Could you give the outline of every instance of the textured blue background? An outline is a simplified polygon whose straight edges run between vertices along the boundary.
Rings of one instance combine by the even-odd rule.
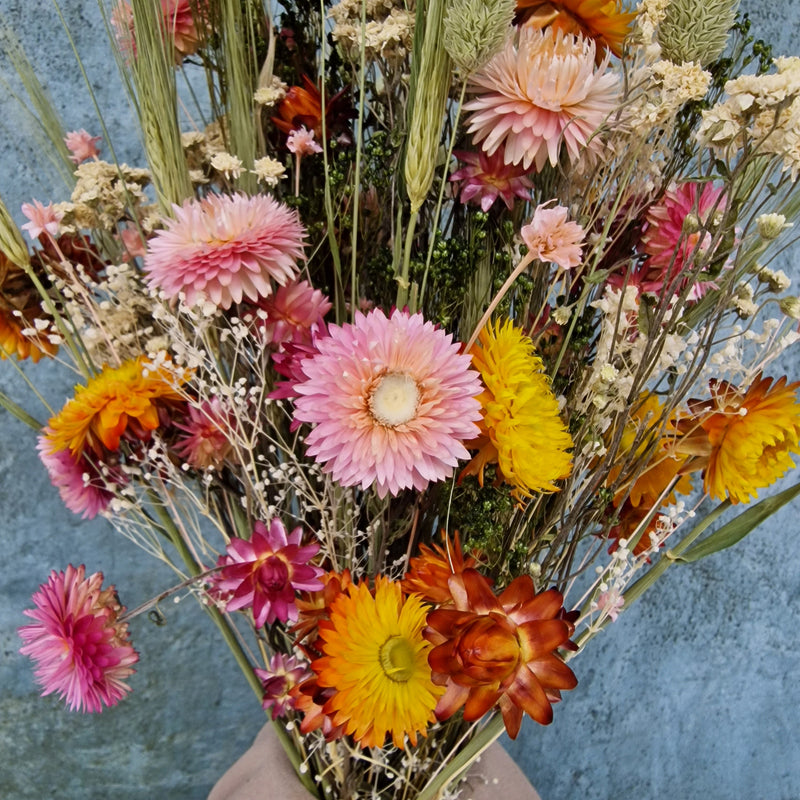
[[[800,572],[797,554],[797,509],[779,515],[737,547],[691,567],[673,567],[662,582],[573,662],[581,684],[557,707],[555,723],[547,729],[530,724],[510,748],[546,800],[636,800],[654,798],[795,800],[800,797],[798,646],[800,642]],[[36,457],[32,432],[0,411],[0,540],[3,556],[0,585],[0,797],[15,800],[117,798],[121,800],[201,800],[222,770],[248,745],[264,717],[209,620],[190,598],[164,607],[169,623],[160,629],[141,617],[132,622],[132,635],[142,655],[129,700],[99,716],[68,714],[54,698],[39,699],[28,661],[19,655],[16,633],[31,593],[52,569],[83,562],[89,571],[103,570],[131,608],[171,583],[172,576],[103,523],[85,524],[64,509]],[[98,130],[89,98],[55,12],[48,2],[0,0],[0,10],[17,30],[70,129]],[[131,126],[128,104],[108,65],[103,31],[94,1],[64,0],[62,5],[115,143],[131,147],[119,157],[140,164],[137,145],[126,132]],[[33,196],[43,201],[63,199],[63,192],[46,169],[27,167],[25,120],[0,87],[0,191],[12,209]],[[774,44],[777,54],[800,53],[797,3],[792,0],[745,0],[758,34]],[[34,376],[57,407],[70,391],[69,377],[49,367],[37,368]],[[24,396],[23,380],[8,361],[0,364],[0,387],[13,396]],[[780,264],[800,283],[794,254]],[[42,409],[31,404],[28,410],[43,419]]]

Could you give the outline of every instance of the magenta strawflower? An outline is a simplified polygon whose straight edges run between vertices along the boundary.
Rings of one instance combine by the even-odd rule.
[[[45,428],[38,440],[37,448],[40,459],[46,468],[51,482],[59,491],[59,495],[67,508],[75,514],[80,514],[85,519],[91,519],[106,510],[114,495],[108,488],[109,484],[122,482],[122,476],[108,469],[108,476],[103,477],[96,463],[81,455],[76,457],[69,449],[53,450],[52,443],[48,438],[49,428]]]
[[[205,469],[212,465],[218,469],[231,454],[233,447],[230,436],[235,420],[233,412],[224,407],[217,396],[203,401],[198,406],[188,405],[187,416],[184,420],[173,422],[181,432],[174,446],[175,453],[193,468]]]
[[[269,659],[268,669],[254,669],[256,676],[261,680],[264,691],[262,706],[263,710],[271,710],[271,716],[273,720],[283,717],[291,710],[295,709],[296,699],[289,694],[293,688],[311,675],[308,664],[293,656],[288,656],[281,653],[277,653]]]
[[[476,396],[482,391],[479,376],[471,367],[471,357],[460,353],[460,344],[452,342],[452,336],[423,319],[422,315],[395,310],[389,319],[379,308],[365,315],[356,312],[354,323],[328,327],[328,336],[317,340],[317,353],[299,364],[306,380],[297,381],[294,420],[315,425],[306,438],[307,450],[337,482],[347,486],[360,484],[364,489],[375,484],[379,496],[396,495],[404,488],[425,489],[430,482],[448,478],[460,459],[470,458],[463,442],[478,436],[477,420],[482,416]]]
[[[99,157],[99,151],[96,145],[100,142],[102,137],[98,136],[93,137],[84,129],[68,132],[64,138],[64,141],[71,154],[69,159],[78,165],[84,161]]]
[[[260,302],[259,306],[267,317],[260,319],[260,327],[265,343],[277,347],[288,341],[311,342],[311,327],[323,325],[323,319],[333,305],[320,290],[314,288],[306,281],[296,281],[279,288],[274,294]]]
[[[103,574],[98,572],[85,579],[85,567],[68,565],[66,572],[52,572],[48,580],[32,597],[35,608],[22,612],[36,622],[17,629],[25,644],[19,651],[37,662],[36,676],[45,696],[55,692],[73,710],[100,712],[104,706],[113,706],[131,690],[124,680],[134,673],[132,666],[138,661],[138,655],[128,640],[128,624],[119,620],[125,609],[119,603],[113,586],[102,590]]]
[[[295,591],[316,591],[324,587],[319,577],[323,574],[323,570],[308,563],[320,550],[316,542],[301,546],[302,529],[298,526],[289,535],[278,517],[272,519],[269,529],[260,521],[256,522],[250,541],[233,537],[227,547],[227,554],[220,557],[217,565],[222,567],[215,581],[220,592],[232,591],[234,595],[227,601],[227,611],[251,608],[257,628],[276,621],[297,620]]]
[[[505,47],[485,67],[470,78],[470,87],[476,96],[463,107],[472,114],[467,120],[474,142],[490,155],[503,145],[505,162],[541,170],[548,161],[553,167],[558,164],[562,148],[566,149],[569,160],[574,163],[585,149],[600,152],[600,141],[591,138],[617,102],[617,77],[607,69],[608,57],[596,68],[595,61],[594,41],[548,29],[543,32],[529,27],[523,27],[507,40]]]
[[[303,258],[303,240],[306,232],[296,212],[270,196],[222,195],[212,194],[201,200],[188,200],[181,206],[173,206],[175,219],[165,219],[166,229],[158,231],[149,242],[144,264],[150,287],[159,289],[171,300],[183,292],[186,304],[191,306],[206,299],[225,310],[245,299],[255,302],[272,294],[274,284],[283,285],[295,278],[298,271],[297,260]]]
[[[530,223],[520,229],[521,237],[531,253],[542,262],[555,263],[564,270],[580,265],[582,257],[582,245],[585,234],[584,229],[576,222],[567,220],[569,212],[567,208],[559,205],[551,207],[546,204],[537,207]]]
[[[449,181],[461,181],[460,201],[463,205],[474,200],[480,203],[482,211],[487,212],[498,198],[501,198],[510,211],[513,207],[515,199],[530,200],[533,184],[526,174],[528,170],[521,165],[506,164],[504,160],[504,150],[499,147],[491,156],[482,150],[477,152],[454,151],[454,155],[465,164],[450,175]]]

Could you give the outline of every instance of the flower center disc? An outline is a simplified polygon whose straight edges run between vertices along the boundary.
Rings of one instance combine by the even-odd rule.
[[[407,422],[415,417],[420,397],[419,390],[415,381],[405,373],[389,373],[383,377],[374,389],[369,399],[369,407],[374,418],[380,423],[389,427],[394,427]]]
[[[399,636],[392,636],[380,647],[380,661],[381,667],[388,678],[396,682],[407,682],[413,674],[415,661],[413,648],[411,644],[406,638]]]

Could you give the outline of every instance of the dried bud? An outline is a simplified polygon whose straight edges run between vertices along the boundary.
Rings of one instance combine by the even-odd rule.
[[[779,301],[779,305],[782,312],[786,316],[796,320],[800,320],[800,298],[790,296],[783,298]]]
[[[777,213],[766,213],[759,216],[756,221],[759,233],[762,238],[767,241],[773,240],[779,236],[782,231],[791,226],[791,223],[787,224],[785,216]]]
[[[515,0],[454,0],[445,18],[443,40],[444,46],[456,67],[465,74],[469,74],[480,69],[495,55],[500,51],[512,29],[512,22],[515,11]]]
[[[739,0],[671,0],[658,30],[658,41],[662,50],[662,56],[677,64],[688,62],[695,62],[705,66],[718,58],[726,46],[730,29],[734,23]]]

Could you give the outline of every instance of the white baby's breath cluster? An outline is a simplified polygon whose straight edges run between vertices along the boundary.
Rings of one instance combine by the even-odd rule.
[[[355,62],[359,61],[362,39],[366,58],[370,61],[378,59],[394,64],[402,62],[410,51],[412,45],[414,26],[414,12],[412,8],[386,0],[366,0],[366,23],[362,29],[361,18],[362,3],[358,0],[342,0],[330,8],[329,15],[334,21],[332,36],[347,57]]]
[[[702,99],[708,91],[712,75],[697,64],[692,62],[676,64],[666,60],[659,60],[651,65],[643,67],[633,78],[637,82],[641,81],[643,86],[642,95],[626,109],[626,122],[634,129],[640,129],[645,126],[649,129],[659,126],[673,119],[677,113],[687,102]]]

